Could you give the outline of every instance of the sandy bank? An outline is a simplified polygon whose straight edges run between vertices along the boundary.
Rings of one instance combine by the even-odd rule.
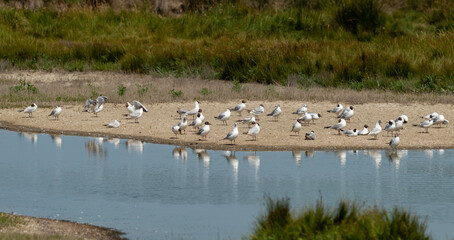
[[[236,145],[230,145],[230,141],[222,140],[228,132],[232,130],[233,122],[244,117],[246,113],[241,116],[233,112],[227,126],[213,118],[229,107],[236,105],[240,100],[227,103],[201,102],[200,106],[207,120],[213,124],[207,141],[201,141],[195,130],[189,127],[186,135],[181,135],[175,140],[171,128],[180,121],[176,112],[177,107],[192,109],[195,103],[160,103],[154,104],[144,103],[151,112],[144,113],[138,124],[123,115],[127,111],[123,104],[107,103],[97,118],[94,114],[83,112],[83,105],[71,105],[63,106],[63,112],[58,122],[47,116],[52,109],[46,108],[38,108],[31,118],[15,109],[0,109],[0,127],[11,130],[87,136],[98,136],[128,138],[133,138],[155,143],[182,145],[200,148],[224,150],[269,150],[342,149],[386,149],[391,138],[383,131],[380,135],[378,140],[372,140],[370,136],[349,137],[337,135],[337,131],[323,127],[333,125],[337,120],[334,114],[327,113],[327,109],[331,109],[338,103],[326,102],[307,103],[310,112],[316,112],[322,115],[321,119],[317,120],[315,125],[304,126],[299,137],[290,132],[293,122],[300,116],[291,114],[305,102],[288,101],[270,102],[249,101],[246,106],[250,109],[263,103],[265,107],[265,112],[270,113],[276,104],[280,104],[283,112],[277,123],[271,116],[260,116],[261,131],[257,141],[251,141],[251,137],[243,133],[247,132],[248,126],[240,124],[240,135],[237,139]],[[383,128],[386,121],[393,119],[402,114],[406,114],[409,118],[409,124],[406,124],[400,135],[401,141],[399,148],[406,149],[433,148],[454,148],[453,128],[449,125],[445,127],[431,127],[428,134],[424,134],[422,129],[411,125],[422,121],[421,117],[435,111],[444,115],[449,121],[454,115],[454,108],[448,104],[408,104],[386,103],[367,103],[367,104],[354,105],[355,115],[345,129],[362,129],[364,124],[368,124],[372,129],[377,120],[381,118]],[[107,128],[103,125],[115,119],[120,120],[122,124],[118,129]],[[315,130],[318,139],[314,141],[304,141],[304,133]]]

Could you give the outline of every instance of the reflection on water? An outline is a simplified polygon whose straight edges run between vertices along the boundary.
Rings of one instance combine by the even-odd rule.
[[[361,202],[382,205],[389,209],[396,205],[412,210],[422,217],[428,217],[429,230],[436,235],[435,239],[454,237],[454,161],[454,150],[415,150],[315,151],[272,152],[215,151],[166,145],[146,144],[139,140],[111,138],[88,138],[53,135],[43,137],[29,133],[18,134],[5,131],[0,134],[0,150],[7,155],[0,159],[2,181],[1,210],[42,217],[53,217],[116,228],[127,233],[126,237],[134,239],[239,239],[252,230],[255,218],[263,209],[262,197],[265,193],[272,197],[288,197],[296,204],[313,204],[321,195],[328,204],[333,205],[341,198],[356,199]],[[88,154],[78,154],[84,148]]]
[[[50,134],[51,138],[57,147],[57,149],[61,149],[62,145],[62,139],[60,135],[51,135]]]
[[[180,159],[186,161],[188,156],[188,155],[187,151],[185,147],[176,147],[174,148],[173,149],[172,154],[175,160],[176,159]]]
[[[32,143],[37,143],[38,138],[38,134],[35,133],[21,132],[22,133],[18,133],[22,136],[27,140]]]
[[[128,139],[125,143],[126,146],[129,152],[132,151],[136,152],[140,154],[144,154],[143,153],[145,142],[141,141],[142,140]]]
[[[99,139],[94,139],[96,140],[91,140],[85,143],[85,148],[89,156],[106,157],[107,157],[107,150],[103,149],[103,145],[102,142],[99,142]]]

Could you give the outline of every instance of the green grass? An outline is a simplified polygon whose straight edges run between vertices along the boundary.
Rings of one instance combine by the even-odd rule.
[[[316,205],[304,208],[301,212],[295,214],[291,214],[290,201],[286,198],[275,200],[265,197],[266,200],[267,212],[257,220],[254,233],[249,239],[268,239],[266,240],[279,239],[432,239],[427,233],[427,226],[425,221],[420,220],[420,218],[406,211],[395,207],[391,212],[376,206],[370,207],[366,207],[354,202],[341,200],[336,208],[331,208],[325,205],[321,200],[317,201]]]
[[[454,49],[452,45],[454,21],[454,4],[450,1],[422,1],[406,0],[402,7],[383,6],[382,1],[370,0],[321,1],[311,0],[274,9],[270,1],[250,1],[250,5],[242,1],[219,1],[189,1],[189,11],[180,16],[161,17],[147,7],[130,10],[101,9],[94,11],[87,8],[72,7],[65,11],[55,10],[51,7],[34,10],[4,8],[0,10],[0,57],[3,68],[79,71],[118,71],[133,73],[197,77],[235,81],[239,83],[250,82],[287,85],[289,80],[296,76],[303,80],[302,85],[356,89],[378,89],[402,92],[454,92]],[[427,78],[432,79],[428,85]]]

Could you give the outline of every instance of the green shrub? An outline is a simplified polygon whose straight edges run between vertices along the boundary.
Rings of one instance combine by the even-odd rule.
[[[376,34],[379,28],[384,25],[384,16],[379,0],[343,0],[335,13],[334,18],[337,23],[345,29],[350,32],[356,35],[360,34],[364,31],[369,32]]]
[[[408,212],[396,207],[390,212],[376,206],[370,207],[366,207],[359,205],[355,202],[341,200],[336,208],[330,208],[325,206],[322,200],[318,200],[315,207],[310,206],[303,209],[300,213],[294,214],[290,213],[290,206],[288,198],[273,200],[266,196],[265,198],[267,210],[265,214],[258,218],[255,225],[255,229],[251,239],[363,239],[432,239],[427,233],[427,225],[425,220],[421,220],[416,216]]]

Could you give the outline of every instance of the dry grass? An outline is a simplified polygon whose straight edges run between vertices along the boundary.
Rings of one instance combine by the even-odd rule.
[[[307,102],[345,102],[353,104],[370,103],[412,103],[419,102],[432,104],[441,103],[452,103],[454,99],[453,94],[432,94],[428,93],[418,94],[400,94],[378,90],[370,90],[356,91],[348,89],[341,89],[314,87],[308,88],[303,87],[292,81],[286,86],[251,83],[235,84],[229,81],[207,80],[196,78],[174,77],[160,77],[148,75],[115,73],[111,72],[43,72],[11,71],[0,73],[0,106],[5,107],[23,106],[31,102],[38,102],[43,106],[47,105],[52,106],[57,104],[82,103],[89,97],[94,97],[100,94],[107,95],[112,103],[120,103],[136,99],[147,103],[158,102],[187,102],[196,99],[204,101],[221,102],[226,102],[236,99],[261,100],[265,101],[292,100]],[[12,90],[19,85],[20,79],[28,84],[37,88],[35,93],[26,89],[18,91]],[[124,95],[120,96],[119,92],[119,86],[127,87]]]

